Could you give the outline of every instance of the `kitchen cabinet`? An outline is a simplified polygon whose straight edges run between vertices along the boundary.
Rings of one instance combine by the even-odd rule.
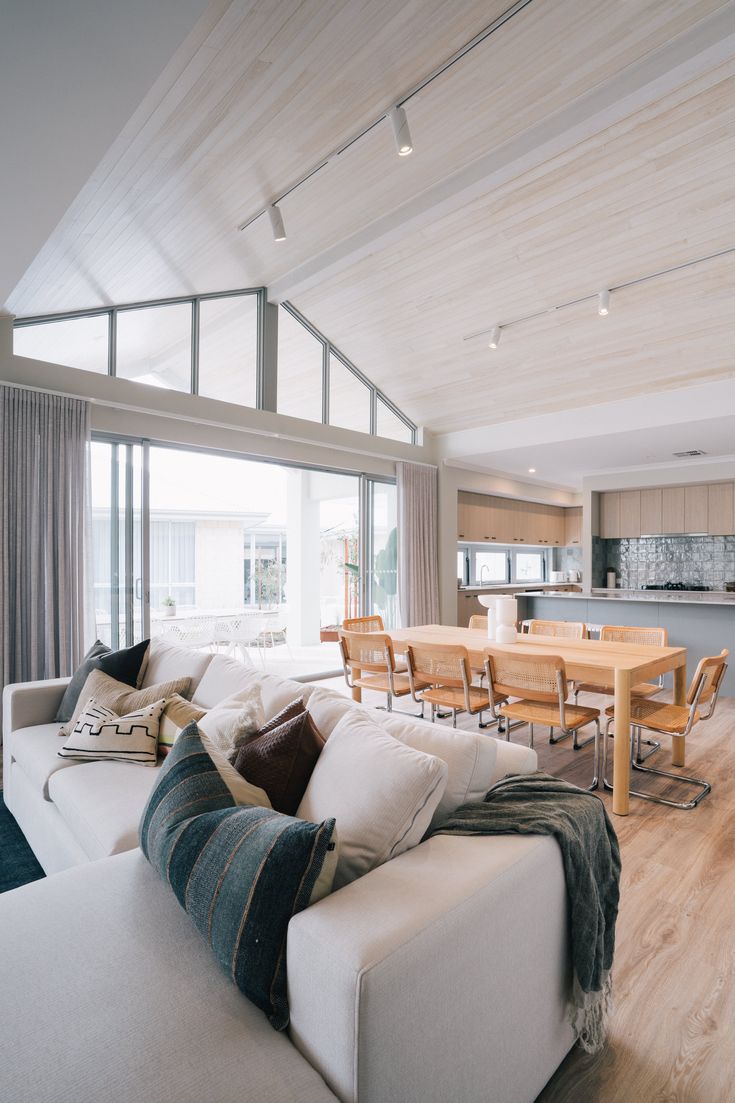
[[[620,529],[620,492],[605,491],[600,496],[600,536],[605,539],[615,539],[619,537]]]
[[[664,534],[682,534],[686,531],[685,524],[685,487],[663,487],[662,492],[662,530]]]
[[[688,533],[708,533],[708,503],[709,497],[707,485],[685,487],[684,510],[684,531]]]
[[[640,535],[648,535],[659,534],[663,531],[662,526],[662,488],[651,488],[640,491]]]
[[[565,515],[570,511],[560,507],[460,491],[458,496],[457,525],[457,540],[476,543],[492,543],[511,546],[515,544],[561,546],[566,543],[566,524]],[[581,543],[581,508],[579,514],[577,543]]]
[[[731,482],[709,484],[707,488],[708,492],[708,517],[707,532],[712,535],[730,535],[735,533],[735,483]]]
[[[581,545],[582,537],[582,511],[581,507],[572,507],[564,509],[564,546],[577,546]]]
[[[626,538],[636,538],[641,536],[641,495],[639,490],[620,491],[620,506],[619,529],[618,536]]]

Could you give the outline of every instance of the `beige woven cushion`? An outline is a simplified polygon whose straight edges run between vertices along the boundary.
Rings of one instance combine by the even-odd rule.
[[[79,696],[72,718],[60,728],[59,735],[69,736],[73,730],[79,716],[93,697],[97,705],[110,710],[120,716],[133,712],[164,698],[169,698],[176,694],[184,696],[189,692],[190,677],[185,677],[136,690],[127,685],[112,678],[98,670],[93,670],[89,675]]]
[[[199,721],[205,714],[205,710],[199,708],[178,694],[167,700],[159,725],[158,744],[158,753],[162,756],[167,755],[182,730],[193,721]]]

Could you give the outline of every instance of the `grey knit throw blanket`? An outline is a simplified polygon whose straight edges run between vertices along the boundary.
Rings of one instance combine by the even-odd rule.
[[[570,914],[570,935],[573,981],[570,997],[569,1020],[583,1049],[590,1053],[598,1052],[605,1043],[607,1017],[611,1008],[612,983],[611,976],[619,898],[620,856],[618,841],[602,801],[593,794],[539,771],[532,775],[510,776],[496,783],[482,801],[463,804],[431,834],[481,835],[524,834],[551,835],[557,840],[562,852]]]

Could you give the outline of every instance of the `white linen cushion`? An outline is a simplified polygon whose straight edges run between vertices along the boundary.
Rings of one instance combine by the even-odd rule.
[[[307,708],[323,737],[327,739],[344,716],[353,710],[364,711],[351,698],[332,690],[320,687],[316,687],[309,698]],[[373,718],[378,722],[378,715]]]
[[[263,673],[228,656],[214,655],[192,697],[193,702],[204,709],[209,709],[238,692],[251,686],[263,677]]]
[[[448,772],[446,788],[432,818],[431,827],[435,827],[465,802],[482,800],[493,782],[498,744],[497,740],[483,734],[457,730],[416,719],[407,718],[395,714],[383,717],[382,724],[393,737],[415,749],[442,759],[447,765]]]
[[[248,688],[241,690],[204,714],[197,722],[200,732],[205,733],[214,745],[228,757],[236,751],[242,742],[261,728],[265,720],[260,688],[259,684],[253,683]]]
[[[138,826],[142,812],[158,776],[159,766],[143,769],[131,763],[90,761],[85,763],[83,769],[63,771],[53,775],[49,782],[49,794],[68,828],[82,849],[92,861],[136,848],[138,844]]]
[[[446,785],[447,764],[439,759],[415,750],[397,741],[361,710],[354,710],[342,718],[331,734],[319,758],[297,812],[297,817],[320,823],[324,818],[335,817],[340,841],[340,851],[334,883],[336,889],[418,844],[426,831]]]
[[[119,761],[148,766],[156,765],[159,724],[166,702],[165,698],[123,715],[101,705],[93,697],[87,703],[75,722],[73,730],[58,753],[60,757],[87,760]]]
[[[77,760],[67,760],[58,757],[58,752],[62,745],[58,721],[48,724],[36,725],[18,729],[4,735],[5,751],[18,766],[35,788],[41,791],[45,800],[50,800],[48,785],[49,779],[54,773],[71,767],[84,765]]]
[[[186,676],[190,678],[189,690],[183,695],[191,699],[213,658],[212,654],[205,651],[196,650],[171,643],[160,637],[152,637],[149,649],[147,665],[141,686],[146,687]]]

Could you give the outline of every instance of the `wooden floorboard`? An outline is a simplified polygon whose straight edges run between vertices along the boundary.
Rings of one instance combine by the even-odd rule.
[[[688,741],[686,771],[712,782],[712,792],[696,810],[683,811],[632,798],[630,816],[613,818],[622,852],[621,906],[617,928],[614,973],[615,1005],[605,1052],[591,1058],[575,1047],[537,1099],[542,1103],[735,1103],[735,738],[735,698],[721,698],[714,718],[698,727]],[[584,786],[592,777],[592,746],[574,752],[567,742],[550,747],[547,730],[536,729],[536,744],[540,768]],[[669,742],[664,738],[662,749],[649,764],[670,769]],[[610,700],[586,695],[579,702],[604,707]],[[662,791],[663,783],[646,777],[639,787]],[[513,731],[514,742],[527,742],[527,727]],[[476,721],[460,717],[459,726],[476,730]],[[383,703],[376,694],[365,693],[365,704]],[[611,793],[602,796],[611,815]]]

